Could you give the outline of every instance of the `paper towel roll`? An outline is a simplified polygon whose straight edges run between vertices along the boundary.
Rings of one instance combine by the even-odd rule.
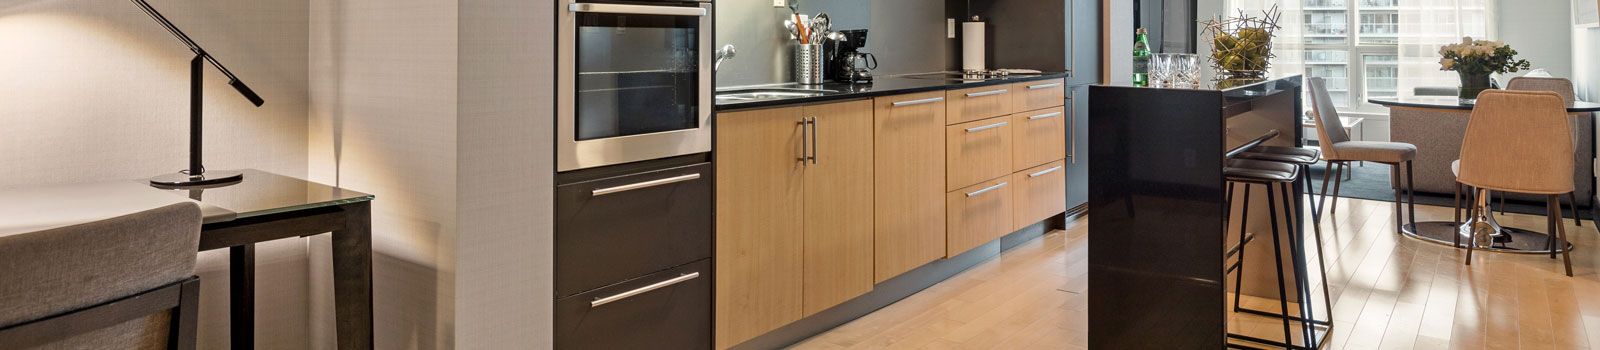
[[[963,22],[962,65],[964,71],[979,71],[986,70],[985,53],[986,55],[985,36],[985,22]]]

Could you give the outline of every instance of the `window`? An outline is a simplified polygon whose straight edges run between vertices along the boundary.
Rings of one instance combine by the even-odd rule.
[[[1333,103],[1345,112],[1382,113],[1386,109],[1366,102],[1370,98],[1401,96],[1416,86],[1453,85],[1453,79],[1442,79],[1437,70],[1436,43],[1455,42],[1462,36],[1487,37],[1488,19],[1492,17],[1488,0],[1228,0],[1229,12],[1259,13],[1277,4],[1288,18],[1279,23],[1287,27],[1282,31],[1295,42],[1279,43],[1274,66],[1289,70],[1303,70],[1307,76],[1325,78]]]

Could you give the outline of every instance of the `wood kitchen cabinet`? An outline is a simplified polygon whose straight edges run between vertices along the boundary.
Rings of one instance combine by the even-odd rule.
[[[868,100],[830,104],[721,113],[717,117],[716,149],[717,181],[715,312],[716,348],[728,348],[870,291],[873,285],[873,104]]]
[[[874,102],[874,220],[874,282],[882,282],[942,257],[946,253],[945,168],[945,134],[946,118],[945,91],[876,98]]]

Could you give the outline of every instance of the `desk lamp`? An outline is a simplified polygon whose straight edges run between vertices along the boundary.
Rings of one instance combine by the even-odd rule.
[[[190,49],[195,55],[191,61],[190,130],[190,152],[189,167],[177,173],[162,175],[149,180],[154,187],[169,188],[183,188],[224,186],[242,181],[244,174],[234,171],[217,171],[207,172],[202,163],[202,92],[203,62],[208,62],[224,74],[229,80],[229,84],[256,107],[263,105],[264,100],[240,80],[230,71],[144,0],[131,0],[152,18]]]

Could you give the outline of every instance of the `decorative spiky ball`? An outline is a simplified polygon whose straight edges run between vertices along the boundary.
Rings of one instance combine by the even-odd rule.
[[[1213,38],[1211,59],[1213,68],[1224,74],[1235,75],[1239,73],[1254,74],[1264,73],[1270,66],[1270,61],[1274,56],[1272,52],[1272,39],[1276,30],[1280,29],[1278,22],[1283,14],[1275,4],[1259,17],[1249,16],[1241,10],[1237,17],[1224,19],[1220,17],[1210,20],[1200,22],[1205,28],[1203,32]]]

